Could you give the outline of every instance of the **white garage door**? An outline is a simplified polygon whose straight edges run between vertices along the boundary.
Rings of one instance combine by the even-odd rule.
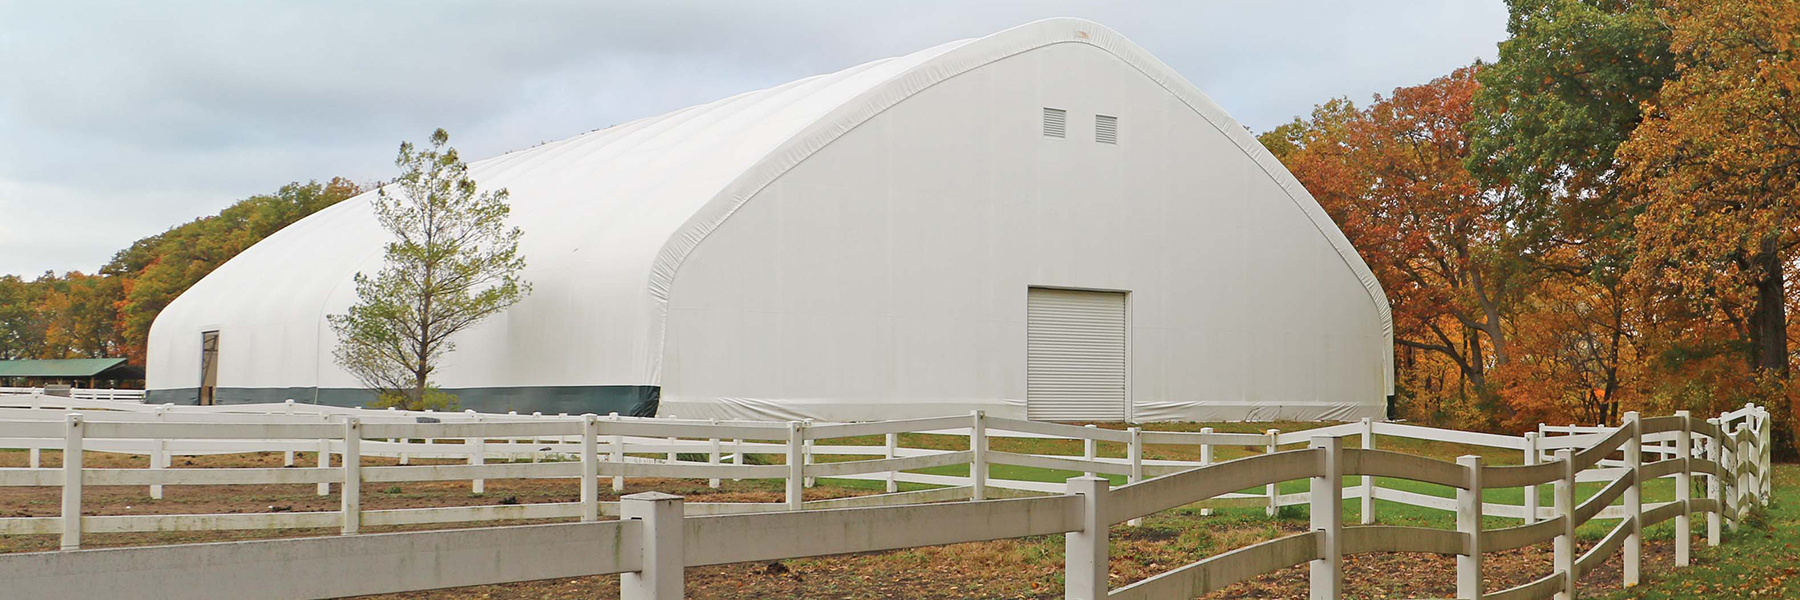
[[[1027,415],[1032,420],[1070,421],[1123,421],[1126,417],[1126,305],[1124,293],[1031,288],[1028,292],[1027,321]]]

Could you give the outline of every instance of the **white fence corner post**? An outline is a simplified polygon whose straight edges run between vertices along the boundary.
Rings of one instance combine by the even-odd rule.
[[[1214,460],[1214,445],[1207,441],[1203,437],[1201,445],[1201,467],[1210,466]],[[1210,436],[1213,432],[1212,427],[1202,427],[1200,433],[1204,436]],[[1200,510],[1202,516],[1211,516],[1214,510],[1210,508],[1204,508]]]
[[[1336,600],[1342,596],[1342,584],[1343,464],[1342,439],[1338,437],[1310,437],[1309,447],[1319,454],[1319,475],[1310,478],[1310,524],[1313,531],[1322,537],[1320,558],[1310,561],[1310,599],[1315,600]]]
[[[805,431],[803,423],[796,421],[788,421],[786,462],[788,467],[788,473],[785,481],[786,499],[789,510],[799,511],[803,508],[804,461],[803,452],[803,438]]]
[[[612,478],[611,487],[614,493],[621,493],[624,489],[625,479],[623,473],[625,443],[623,435],[615,434],[610,438],[611,453],[611,460],[619,470],[614,472],[621,473]],[[611,412],[608,419],[616,424],[620,419],[620,415],[616,412]]]
[[[1675,549],[1674,564],[1678,567],[1689,567],[1692,541],[1691,520],[1692,482],[1691,478],[1692,464],[1692,419],[1690,411],[1680,410],[1674,414],[1681,422],[1676,432],[1676,455],[1680,463],[1680,469],[1676,476],[1676,500],[1682,507],[1675,520]]]
[[[1576,600],[1575,551],[1575,530],[1577,525],[1574,521],[1576,473],[1571,449],[1563,448],[1556,451],[1556,459],[1562,466],[1562,476],[1554,485],[1555,508],[1556,518],[1562,518],[1562,531],[1554,540],[1554,573],[1562,575],[1562,590],[1555,595],[1555,600]]]
[[[1721,454],[1722,443],[1719,434],[1724,430],[1718,418],[1710,418],[1705,421],[1713,427],[1714,435],[1708,436],[1706,443],[1706,459],[1714,463],[1715,469],[1707,474],[1707,495],[1714,502],[1713,510],[1707,514],[1707,543],[1711,548],[1720,545],[1722,524],[1722,513],[1725,508],[1722,481],[1718,470],[1724,465]]]
[[[1272,482],[1266,485],[1267,504],[1266,511],[1267,516],[1274,517],[1279,513],[1279,482]],[[1280,431],[1276,429],[1268,429],[1265,433],[1267,440],[1266,454],[1274,454],[1278,452],[1278,438]]]
[[[1083,530],[1065,534],[1065,600],[1103,600],[1108,596],[1110,567],[1108,513],[1106,503],[1109,494],[1110,482],[1104,478],[1089,476],[1067,479],[1065,486],[1069,492],[1083,497]]]
[[[581,521],[586,522],[597,521],[599,516],[598,503],[598,457],[597,434],[598,426],[597,415],[590,413],[582,415],[581,430],[581,468],[582,478],[580,486]]]
[[[988,466],[986,456],[988,442],[986,434],[984,412],[980,410],[971,411],[971,433],[970,440],[971,460],[970,464],[971,486],[971,500],[986,500],[986,487],[988,472]]]
[[[641,541],[642,562],[640,571],[622,573],[620,581],[620,600],[680,600],[684,593],[684,510],[682,497],[659,492],[644,492],[621,497],[621,519],[642,521],[642,535]]]
[[[1457,489],[1457,528],[1464,541],[1464,551],[1456,556],[1457,572],[1457,599],[1479,600],[1483,594],[1482,577],[1482,543],[1481,535],[1483,504],[1483,484],[1481,476],[1482,457],[1475,455],[1466,455],[1458,458],[1456,462],[1464,471],[1468,489]]]
[[[1143,444],[1141,427],[1132,427],[1128,429],[1130,436],[1130,442],[1128,448],[1128,458],[1130,465],[1130,472],[1128,476],[1128,484],[1140,482],[1144,478],[1143,465]],[[1142,518],[1133,518],[1128,521],[1128,525],[1135,527],[1142,525]]]
[[[80,548],[82,529],[83,460],[83,418],[80,414],[70,413],[65,416],[65,430],[62,461],[63,480],[61,504],[61,550],[72,550]]]
[[[361,460],[360,445],[361,438],[360,419],[356,417],[349,417],[344,420],[343,438],[344,450],[342,456],[343,483],[341,492],[341,506],[343,514],[342,533],[346,535],[359,533],[361,520],[360,497],[360,464]]]
[[[889,459],[893,459],[897,457],[898,433],[887,433],[885,436],[885,445],[884,458]],[[889,470],[887,473],[885,491],[888,493],[894,493],[898,491],[898,482],[897,480],[898,470]]]
[[[1375,479],[1371,476],[1364,475],[1361,479],[1361,488],[1359,520],[1362,525],[1369,525],[1374,523],[1376,519],[1374,497]],[[1372,450],[1376,448],[1373,419],[1364,416],[1361,420],[1361,444],[1363,450]]]
[[[1623,546],[1622,582],[1625,587],[1637,586],[1641,581],[1642,534],[1642,504],[1641,500],[1642,480],[1642,422],[1638,411],[1624,412],[1622,426],[1629,428],[1630,434],[1624,444],[1624,453],[1632,482],[1624,491],[1623,504],[1629,520],[1628,533]]]
[[[1523,495],[1525,515],[1524,523],[1529,524],[1538,523],[1540,508],[1539,488],[1536,484],[1523,486]],[[1524,444],[1523,464],[1528,466],[1540,464],[1539,440],[1539,434],[1535,432],[1527,432],[1523,434]]]

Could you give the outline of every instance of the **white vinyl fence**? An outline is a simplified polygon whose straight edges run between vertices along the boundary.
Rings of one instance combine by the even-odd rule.
[[[8,555],[0,557],[0,575],[20,597],[319,598],[621,572],[624,599],[680,598],[683,567],[1067,533],[1066,598],[1190,598],[1263,573],[1309,563],[1314,599],[1339,597],[1342,555],[1388,550],[1458,555],[1458,597],[1513,599],[1573,595],[1575,580],[1622,548],[1627,584],[1639,578],[1642,527],[1677,519],[1675,564],[1689,562],[1688,518],[1705,513],[1709,544],[1768,496],[1768,413],[1753,405],[1703,422],[1685,415],[1640,419],[1632,412],[1620,428],[1552,429],[1515,438],[1367,421],[1297,432],[1253,434],[1124,431],[997,418],[981,415],[848,424],[721,422],[668,419],[415,413],[275,404],[253,415],[200,407],[121,411],[0,408],[0,447],[56,448],[67,457],[61,468],[0,469],[0,486],[62,486],[64,515],[79,515],[83,485],[339,484],[344,492],[339,512],[0,518],[0,534],[61,534],[65,550],[74,550],[87,532],[336,527],[355,535],[365,526],[512,519],[573,518],[580,523],[467,530]],[[1107,588],[1107,526],[1202,502],[1206,505],[1310,505],[1313,530],[1221,554],[1118,589]],[[579,502],[389,510],[360,509],[362,483],[579,477]],[[601,478],[645,477],[786,479],[787,501],[781,504],[688,504],[669,494],[635,494],[616,504],[597,501]],[[1481,555],[1545,542],[1556,545],[1554,574],[1515,589],[1480,590]],[[344,457],[339,467],[167,469],[167,455],[270,451],[336,452]],[[1451,463],[1373,448],[1378,434],[1518,450],[1525,465],[1491,467],[1472,455]],[[1373,525],[1373,498],[1455,512],[1457,531]],[[891,493],[803,503],[799,491],[812,477],[884,479]],[[992,452],[988,440],[1005,435],[1082,440],[1081,457]],[[1088,472],[1063,484],[995,479],[986,472],[995,463]],[[83,450],[150,454],[151,469],[83,469]],[[920,431],[965,436],[966,450],[904,449],[896,436]],[[874,457],[846,462],[810,462],[816,440],[878,435],[883,446],[821,446],[820,453]],[[1595,518],[1620,520],[1599,545],[1576,557],[1573,529]],[[1144,445],[1193,444],[1203,449],[1200,462],[1144,460]],[[1376,486],[1377,476],[1444,485],[1458,490],[1453,500]],[[456,458],[467,464],[363,466],[362,456]],[[1644,481],[1675,478],[1676,499],[1647,505],[1638,493]],[[1479,502],[1487,488],[1525,488],[1524,506]],[[1212,446],[1264,447],[1262,455],[1212,464]],[[1342,499],[1363,497],[1363,526],[1343,525]],[[970,464],[968,477],[911,473],[920,468]],[[1480,530],[1483,515],[1523,519],[1518,527]],[[741,464],[744,454],[785,454],[784,465]],[[1573,486],[1583,481],[1605,484],[1597,494],[1577,505]],[[1096,457],[1100,441],[1125,445],[1125,458]],[[1311,480],[1311,492],[1281,495],[1277,483]],[[1553,507],[1535,506],[1539,485],[1555,487]],[[900,481],[947,486],[923,491],[893,492]],[[1694,474],[1706,477],[1706,497],[1692,497]],[[1118,488],[1091,474],[1122,475],[1130,482]],[[702,454],[704,461],[676,461],[675,453]],[[1344,476],[1361,476],[1360,485],[1342,486]],[[538,461],[488,464],[488,458]]]
[[[81,400],[100,400],[122,402],[144,402],[147,391],[139,389],[70,388],[68,397]],[[43,388],[13,387],[0,386],[0,395],[43,395],[47,391]]]

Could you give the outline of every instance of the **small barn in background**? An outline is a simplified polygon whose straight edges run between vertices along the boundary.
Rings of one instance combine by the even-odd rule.
[[[436,379],[471,409],[775,419],[859,420],[961,414],[972,410],[1050,420],[1381,419],[1392,384],[1392,339],[1387,301],[1371,273],[1316,202],[1246,130],[1181,76],[1117,33],[1089,21],[1054,18],[644,119],[474,163],[470,173],[485,189],[508,188],[535,292],[528,299],[460,336]],[[148,364],[152,402],[300,401],[355,405],[371,397],[331,360],[335,339],[325,320],[354,302],[353,275],[380,269],[386,235],[371,213],[369,194],[326,209],[266,239],[225,264],[167,307],[151,329]]]
[[[79,359],[42,359],[0,360],[0,387],[40,387],[59,384],[85,388],[137,388],[143,385],[145,370],[141,367],[130,365],[125,358],[83,358]]]

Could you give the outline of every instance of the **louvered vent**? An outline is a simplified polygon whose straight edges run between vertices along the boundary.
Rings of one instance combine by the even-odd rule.
[[[1117,144],[1117,130],[1118,126],[1117,117],[1104,115],[1096,115],[1095,128],[1095,138],[1098,143],[1111,144]]]
[[[1066,138],[1066,111],[1062,109],[1043,108],[1043,132],[1046,137],[1059,138]]]

